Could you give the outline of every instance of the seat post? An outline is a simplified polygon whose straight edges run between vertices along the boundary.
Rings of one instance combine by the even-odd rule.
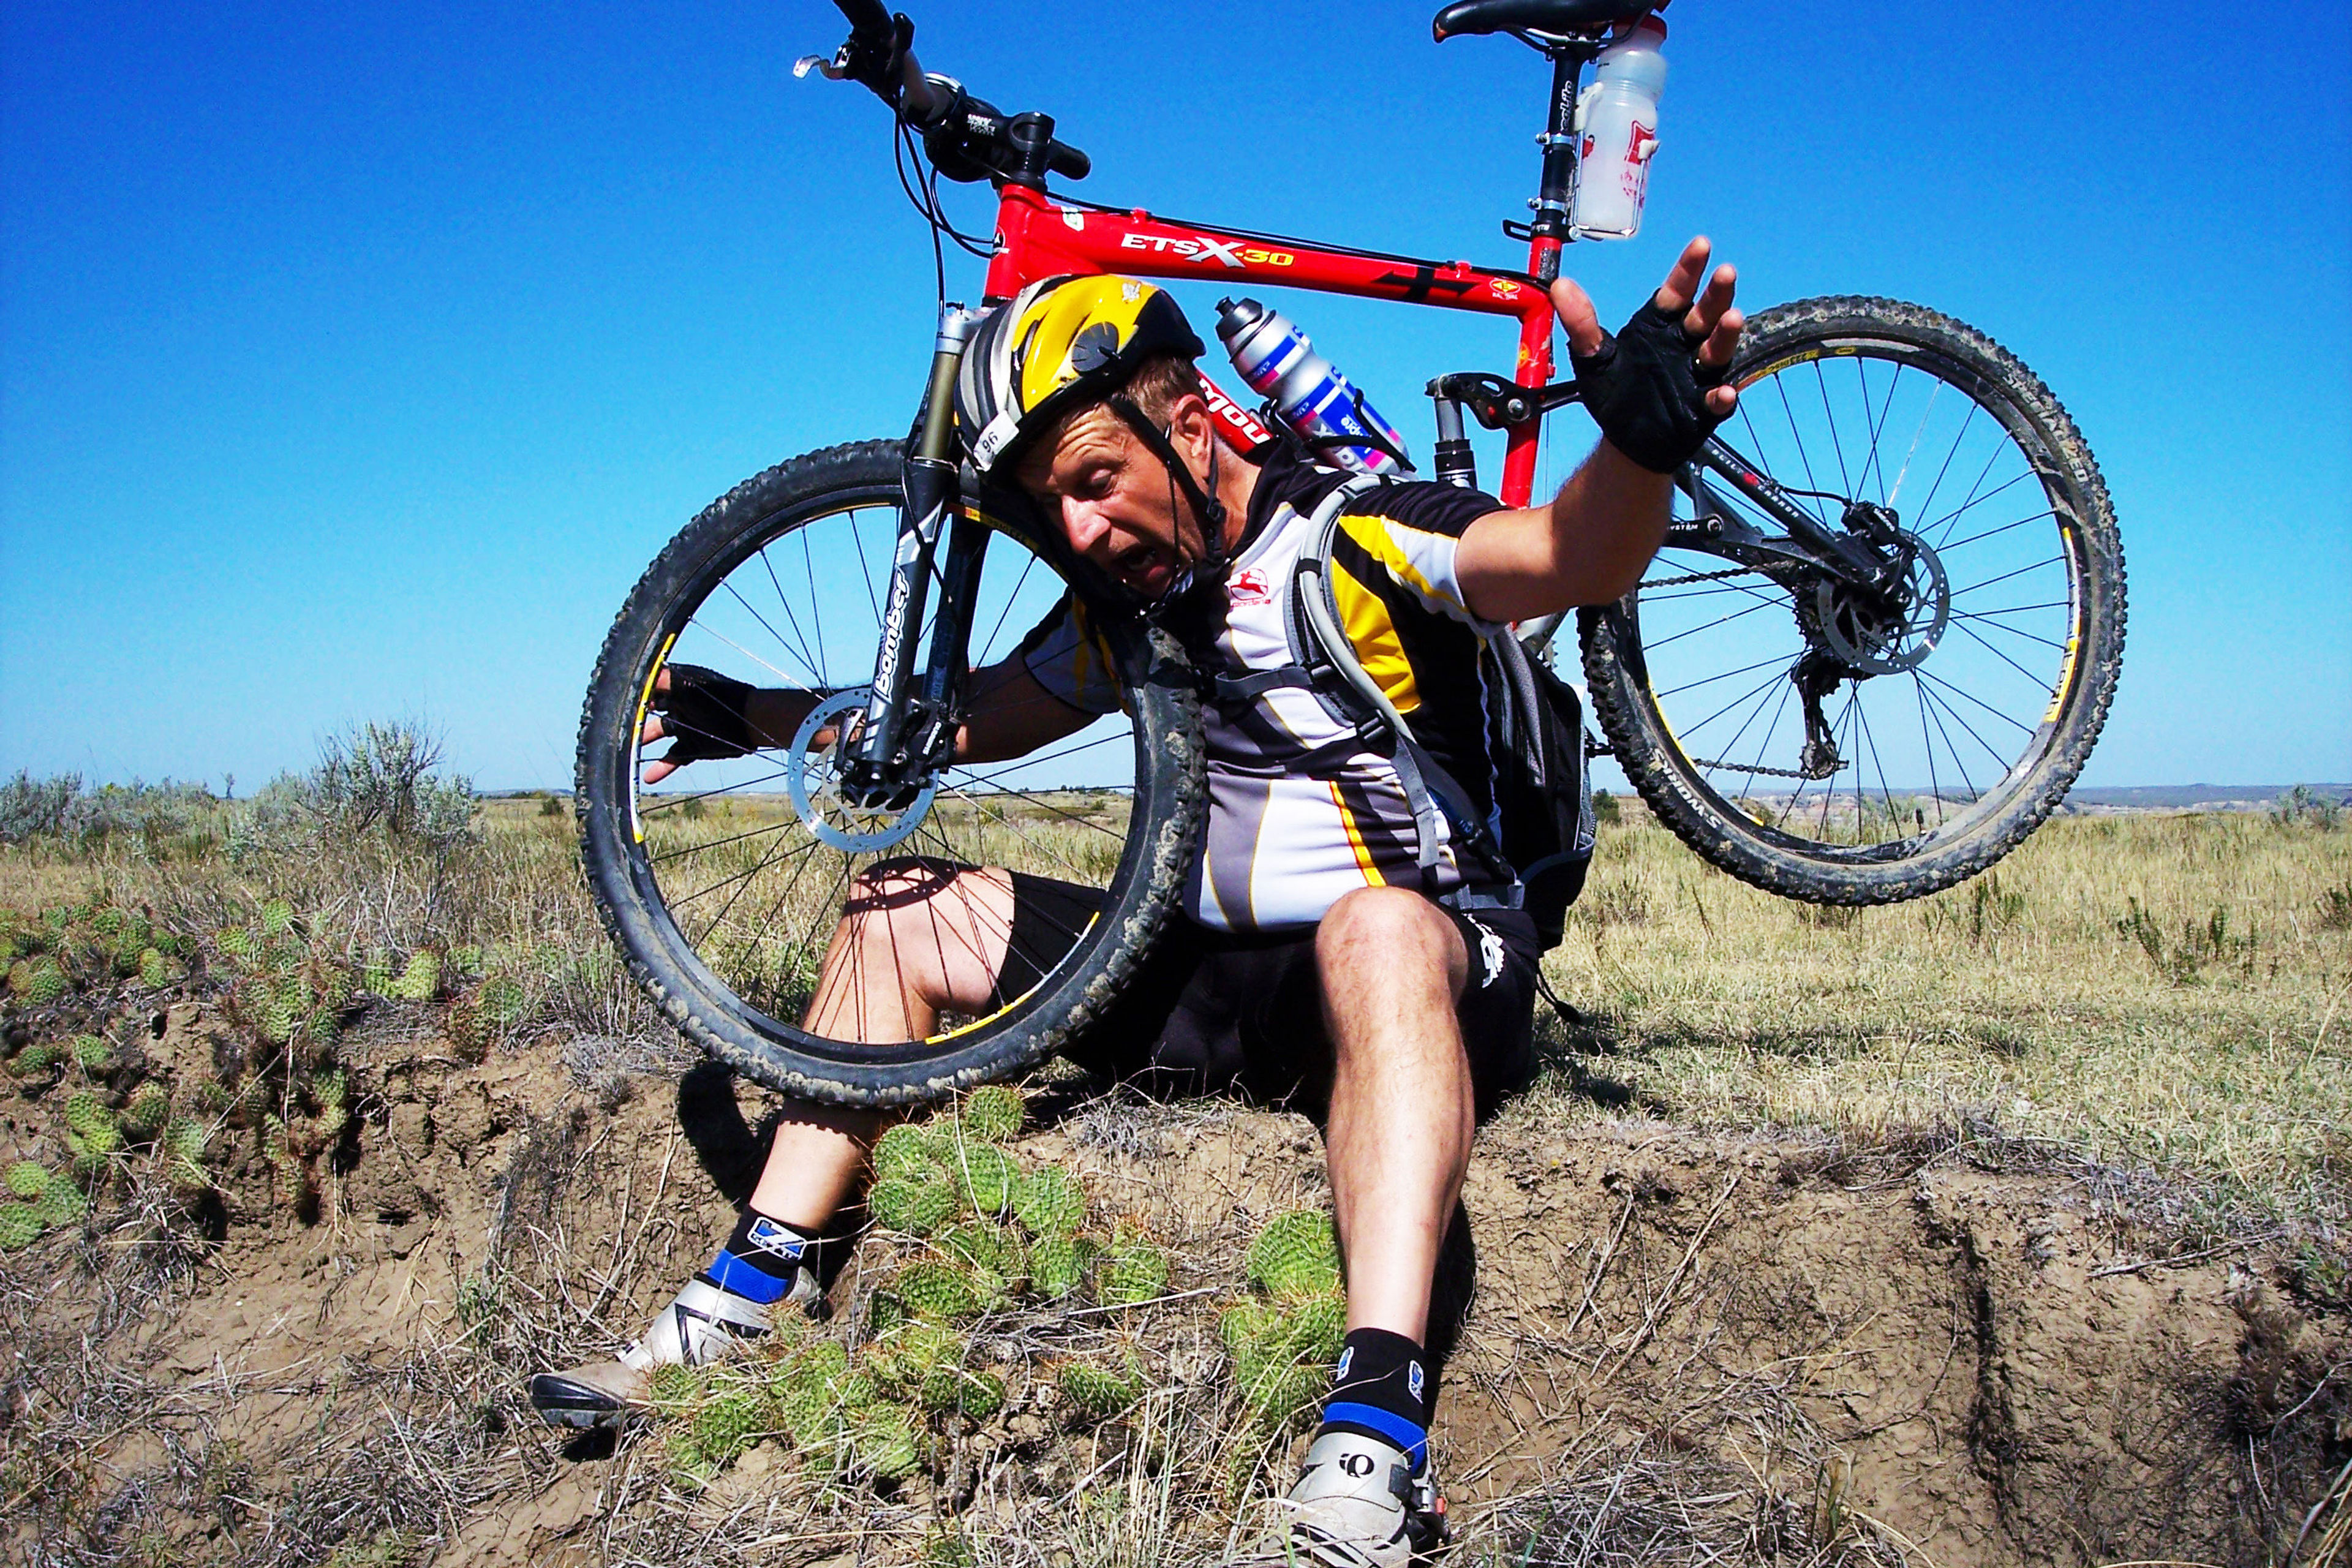
[[[1547,127],[1539,141],[1543,153],[1541,181],[1531,229],[1536,239],[1565,243],[1570,238],[1569,222],[1577,163],[1574,126],[1582,64],[1592,53],[1589,47],[1555,42],[1545,51],[1555,66]],[[1549,284],[1558,274],[1557,245],[1538,247],[1545,269],[1542,280]]]

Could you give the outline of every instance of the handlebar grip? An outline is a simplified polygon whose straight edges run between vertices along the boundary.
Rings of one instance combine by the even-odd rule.
[[[1051,144],[1047,163],[1051,171],[1074,180],[1086,178],[1091,170],[1090,157],[1078,148],[1055,141]]]
[[[892,35],[894,25],[889,8],[880,0],[835,0],[835,5],[850,23],[854,33],[871,40],[887,42]]]

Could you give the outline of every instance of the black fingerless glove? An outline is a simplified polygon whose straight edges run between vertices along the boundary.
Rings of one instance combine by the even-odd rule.
[[[1591,356],[1571,353],[1571,366],[1584,403],[1606,439],[1634,463],[1654,473],[1671,474],[1691,460],[1722,419],[1706,407],[1706,393],[1725,380],[1725,370],[1702,366],[1696,357],[1702,340],[1692,340],[1682,328],[1685,311],[1660,310],[1654,300],[1639,309],[1618,335],[1604,334],[1601,348]]]
[[[677,663],[668,667],[671,686],[662,706],[665,733],[674,738],[674,744],[660,760],[676,766],[700,760],[719,760],[743,756],[761,743],[752,736],[747,716],[747,704],[754,689],[749,684],[702,667]]]

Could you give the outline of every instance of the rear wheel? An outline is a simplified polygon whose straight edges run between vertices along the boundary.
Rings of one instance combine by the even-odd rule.
[[[789,1092],[844,1104],[909,1104],[1018,1070],[1061,1047],[1097,1015],[1124,983],[1177,897],[1202,797],[1197,700],[1180,652],[1165,636],[1108,612],[1090,620],[1111,651],[1125,710],[1011,763],[946,767],[919,796],[867,811],[846,797],[835,767],[829,710],[855,710],[872,671],[902,502],[899,445],[873,442],[826,449],[782,463],[734,489],[691,522],[645,573],[609,633],[583,711],[576,792],[586,870],[604,917],[636,979],[691,1038],[753,1079]],[[1061,913],[1016,994],[996,993],[971,1015],[942,1016],[928,1038],[870,1042],[806,1026],[817,981],[847,900],[877,868],[918,858],[929,865],[1002,867],[1087,888],[1099,915]],[[698,665],[760,688],[824,695],[790,743],[694,764],[649,786],[639,736],[664,669]],[[1001,533],[989,545],[971,630],[969,663],[977,669],[1003,658],[1072,591],[1045,560]]]
[[[1677,527],[1637,588],[1614,605],[1581,613],[1584,660],[1598,718],[1629,779],[1663,822],[1714,865],[1769,890],[1821,903],[1871,904],[1910,899],[1949,886],[1990,865],[2030,834],[2063,799],[2102,729],[2120,665],[2126,616],[2124,570],[2113,512],[2096,466],[2066,412],[2031,371],[1983,334],[1937,313],[1893,300],[1833,297],[1778,307],[1751,319],[1731,373],[1742,400],[1722,437],[1831,530],[1872,530],[1909,568],[1894,600],[1867,601],[1818,572],[1738,555],[1697,528],[1694,485],[1677,493]],[[1745,497],[1716,479],[1707,486],[1735,531],[1786,542],[1786,530]]]

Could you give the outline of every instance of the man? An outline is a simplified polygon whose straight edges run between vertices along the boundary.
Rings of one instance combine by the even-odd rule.
[[[1434,867],[1418,864],[1411,803],[1391,761],[1361,747],[1310,690],[1276,687],[1221,698],[1206,715],[1211,804],[1184,907],[1116,1011],[1089,1038],[1093,1067],[1198,1091],[1233,1085],[1321,1113],[1346,1279],[1349,1329],[1330,1397],[1266,1561],[1394,1568],[1438,1539],[1444,1515],[1425,1453],[1433,1390],[1423,1355],[1433,1268],[1464,1181],[1475,1118],[1527,1078],[1538,942],[1526,915],[1475,895],[1492,878],[1448,838]],[[1290,449],[1247,458],[1220,439],[1191,363],[1202,348],[1169,295],[1129,279],[1082,278],[1033,285],[974,333],[957,387],[959,426],[982,477],[1027,491],[1078,554],[1167,616],[1205,671],[1237,678],[1290,662],[1281,616],[1311,510],[1342,479]],[[1476,492],[1440,484],[1390,484],[1345,505],[1332,558],[1351,595],[1342,616],[1360,658],[1479,816],[1492,804],[1478,649],[1511,622],[1616,598],[1633,585],[1664,536],[1671,474],[1736,404],[1721,379],[1741,329],[1730,267],[1707,274],[1708,243],[1695,239],[1622,336],[1610,338],[1572,281],[1550,291],[1602,441],[1547,506],[1512,510]],[[858,1199],[882,1116],[803,1104],[788,1109],[746,1213],[714,1260],[622,1361],[533,1379],[532,1400],[553,1422],[612,1425],[641,1403],[651,1365],[707,1360],[765,1328],[777,1307],[821,1308],[817,1251]],[[1083,906],[1086,891],[995,869],[911,861],[867,874],[825,958],[810,1022],[837,1038],[922,1038],[943,1010],[976,1014],[1009,991],[1029,932]],[[982,673],[959,751],[968,759],[1019,754],[1084,726],[1115,701],[1076,619],[1042,626],[1006,663]],[[710,752],[679,705],[711,700],[709,685],[677,670],[645,737],[677,742],[647,780]],[[789,734],[790,694],[744,692],[734,728]]]

